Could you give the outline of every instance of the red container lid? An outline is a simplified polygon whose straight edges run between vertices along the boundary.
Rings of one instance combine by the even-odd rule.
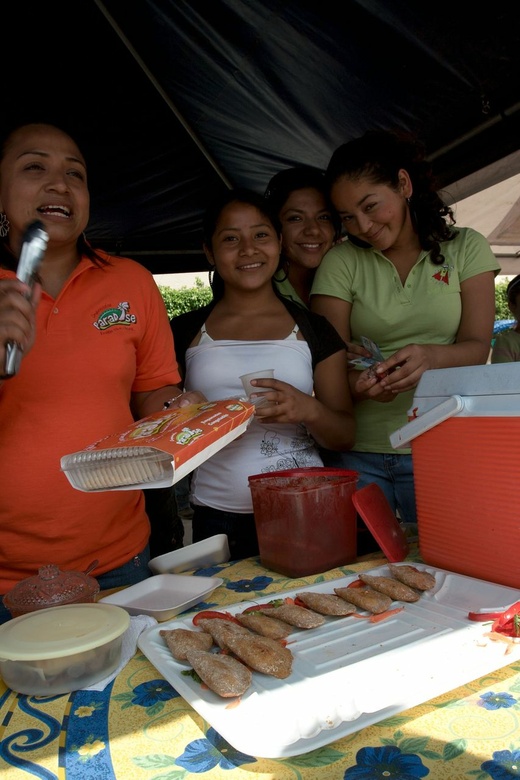
[[[383,552],[389,562],[399,562],[404,560],[410,549],[405,534],[383,492],[379,485],[372,483],[356,491],[352,498],[354,505]]]

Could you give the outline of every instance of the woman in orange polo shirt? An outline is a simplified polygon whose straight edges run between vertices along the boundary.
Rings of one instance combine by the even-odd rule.
[[[152,275],[137,262],[92,249],[82,235],[90,218],[86,163],[75,141],[59,128],[45,124],[28,124],[15,129],[5,140],[0,153],[0,374],[5,366],[7,343],[17,344],[24,355],[16,375],[0,380],[0,456],[2,489],[0,493],[0,594],[4,594],[22,579],[37,574],[40,566],[53,562],[66,570],[85,570],[95,558],[100,562],[93,573],[103,589],[130,584],[151,575],[148,568],[150,527],[142,491],[118,491],[90,494],[73,489],[60,469],[60,458],[163,407],[164,402],[179,395],[179,377],[165,305]],[[37,284],[28,300],[29,289],[15,279],[17,263],[26,227],[38,219],[49,237]]]

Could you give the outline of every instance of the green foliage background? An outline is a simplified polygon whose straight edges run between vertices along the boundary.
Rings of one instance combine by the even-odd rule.
[[[200,308],[210,302],[212,298],[212,293],[211,288],[207,285],[197,276],[193,287],[184,287],[177,289],[173,289],[167,286],[159,285],[159,289],[165,303],[169,319],[189,311]]]
[[[183,287],[179,289],[173,289],[167,286],[158,285],[167,309],[168,315],[170,319],[175,316],[200,307],[210,302],[212,298],[211,288],[207,285],[197,276],[193,287]],[[506,289],[509,280],[497,282],[495,288],[495,320],[512,318],[507,303]]]
[[[508,306],[506,292],[507,285],[509,280],[497,282],[495,286],[495,319],[511,319],[512,315]]]

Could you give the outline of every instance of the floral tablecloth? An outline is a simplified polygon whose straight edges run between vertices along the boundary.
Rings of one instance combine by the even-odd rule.
[[[66,780],[180,780],[197,777],[212,780],[412,780],[425,777],[452,780],[502,780],[520,776],[520,663],[513,664],[417,707],[377,723],[319,749],[300,756],[281,759],[258,758],[238,752],[191,708],[139,650],[111,684],[101,692],[78,691],[66,696],[34,697],[13,693],[0,681],[0,780],[27,780],[31,778]],[[370,556],[354,564],[300,580],[292,580],[263,568],[257,557],[197,571],[198,575],[223,577],[224,582],[197,610],[215,605],[222,606],[368,570],[386,562],[382,557]],[[409,560],[419,560],[413,552]]]

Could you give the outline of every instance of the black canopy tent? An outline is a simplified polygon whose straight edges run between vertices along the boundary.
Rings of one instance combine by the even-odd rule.
[[[373,127],[401,127],[418,133],[426,143],[440,185],[447,191],[456,182],[467,181],[466,191],[457,188],[457,199],[493,183],[493,164],[510,155],[517,168],[501,165],[499,177],[520,171],[520,167],[520,86],[520,13],[516,2],[497,2],[485,9],[462,0],[444,6],[430,0],[320,0],[191,0],[56,0],[51,4],[19,0],[2,9],[2,105],[0,128],[33,119],[49,120],[68,129],[78,140],[88,160],[92,205],[88,236],[94,244],[139,260],[154,273],[197,271],[207,267],[201,250],[200,217],[208,199],[228,186],[248,186],[262,193],[271,175],[282,168],[301,163],[324,167],[335,147]]]

